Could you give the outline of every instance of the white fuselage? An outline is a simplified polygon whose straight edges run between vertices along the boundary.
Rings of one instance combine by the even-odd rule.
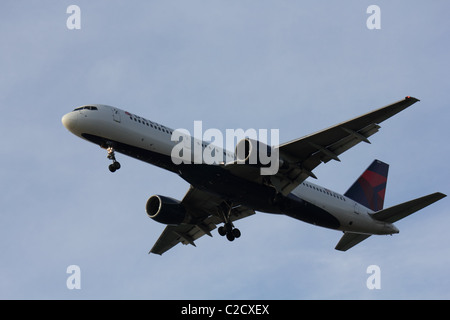
[[[371,217],[374,212],[351,199],[348,198],[343,195],[307,181],[304,182],[291,192],[300,198],[321,208],[330,213],[338,219],[341,225],[339,230],[358,233],[377,234],[387,234],[398,233],[398,229],[391,224],[376,220]]]
[[[98,137],[106,141],[116,141],[133,148],[145,150],[161,155],[170,157],[173,149],[178,142],[170,140],[174,130],[160,124],[110,106],[96,104],[78,108],[63,117],[62,122],[67,129],[76,135],[91,142],[95,142],[90,137]],[[342,195],[307,181],[305,181],[292,191],[293,195],[329,213],[337,219],[340,225],[337,230],[369,234],[389,234],[398,233],[398,229],[392,224],[379,221],[371,217],[373,211]],[[225,155],[227,159],[235,157],[232,152],[194,139],[194,143],[201,144],[202,149],[212,147]],[[101,147],[107,148],[106,144]]]

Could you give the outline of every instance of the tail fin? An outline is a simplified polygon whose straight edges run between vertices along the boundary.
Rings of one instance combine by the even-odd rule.
[[[366,170],[347,191],[344,195],[349,198],[374,211],[378,211],[383,209],[388,173],[389,165],[379,160],[374,160],[370,166]]]

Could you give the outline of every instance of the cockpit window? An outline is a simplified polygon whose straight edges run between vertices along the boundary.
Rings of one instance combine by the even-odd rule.
[[[76,108],[72,111],[77,111],[86,109],[87,110],[98,110],[98,108],[94,106],[83,106],[81,107]]]

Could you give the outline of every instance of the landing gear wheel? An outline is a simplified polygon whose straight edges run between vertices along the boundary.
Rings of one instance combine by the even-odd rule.
[[[116,170],[120,169],[121,166],[119,162],[116,161],[109,165],[109,169],[111,172],[115,172]]]
[[[218,228],[218,232],[220,236],[224,236],[228,233],[227,232],[223,226],[221,226]]]
[[[109,159],[113,161],[113,163],[109,165],[109,169],[111,172],[115,172],[116,170],[120,169],[121,166],[119,162],[117,161],[116,160],[115,156],[115,152],[114,148],[110,145],[107,149],[108,154],[107,157]]]
[[[235,237],[232,232],[230,232],[226,234],[226,236],[229,241],[233,241],[235,238]]]
[[[225,224],[224,226],[220,226],[218,229],[218,231],[219,235],[224,236],[230,241],[232,241],[240,237],[241,235],[241,233],[239,229],[235,228],[233,228],[231,224]]]

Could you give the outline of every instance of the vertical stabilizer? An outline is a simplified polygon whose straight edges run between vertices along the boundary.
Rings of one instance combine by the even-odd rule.
[[[344,195],[349,198],[374,211],[378,211],[383,209],[388,173],[389,165],[379,160],[374,160],[370,166],[366,170],[347,191]]]

